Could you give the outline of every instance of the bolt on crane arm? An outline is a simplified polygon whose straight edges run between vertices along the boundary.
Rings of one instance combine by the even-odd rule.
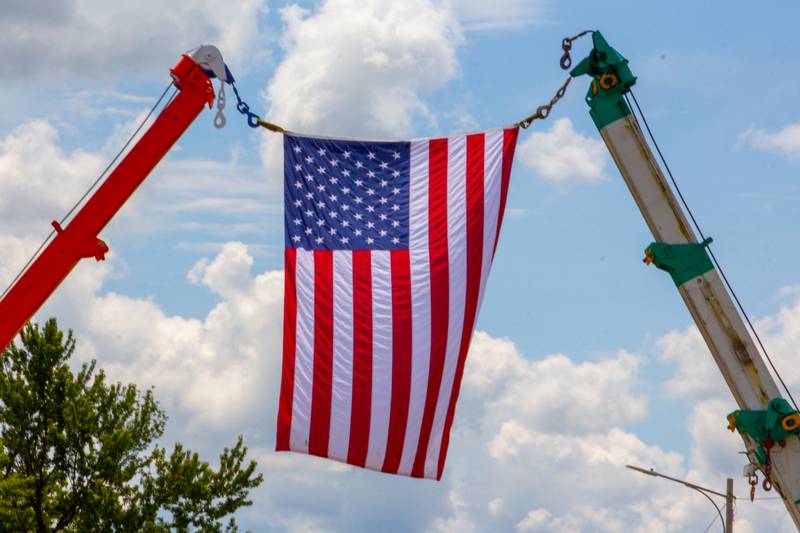
[[[795,525],[800,529],[800,439],[794,437],[800,430],[800,417],[784,400],[736,306],[707,250],[710,238],[700,242],[653,154],[624,96],[636,82],[625,58],[609,45],[598,31],[592,34],[593,50],[569,74],[574,77],[587,75],[592,79],[585,99],[590,108],[590,114],[655,239],[646,249],[644,261],[669,273],[692,316],[741,411],[733,412],[731,425],[739,429],[752,464],[770,478],[781,495]],[[742,411],[777,412],[780,416],[738,415]],[[772,448],[770,440],[759,442],[760,437],[765,436],[786,435]],[[752,420],[772,423],[770,427],[756,428]],[[749,423],[735,424],[736,417]]]
[[[81,259],[93,257],[99,261],[104,259],[109,247],[99,238],[99,234],[201,112],[205,105],[211,106],[216,96],[207,72],[212,72],[224,82],[228,78],[219,50],[211,46],[202,46],[194,51],[184,55],[170,71],[178,92],[134,146],[68,223],[64,227],[54,220],[55,235],[29,265],[0,301],[0,351],[9,345],[20,330],[68,275]]]

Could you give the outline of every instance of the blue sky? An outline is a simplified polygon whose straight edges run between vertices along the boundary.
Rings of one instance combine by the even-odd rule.
[[[275,391],[280,323],[282,203],[274,134],[249,129],[230,106],[226,129],[214,130],[211,112],[204,112],[103,235],[113,251],[107,264],[83,263],[45,309],[82,335],[85,357],[94,357],[116,377],[153,385],[172,417],[167,439],[178,439],[211,454],[244,432],[268,479],[240,520],[253,530],[438,530],[623,531],[630,523],[644,531],[699,529],[714,517],[709,505],[680,490],[637,479],[620,465],[637,460],[716,487],[729,475],[744,494],[738,438],[724,432],[724,416],[735,407],[691,326],[690,317],[667,275],[640,262],[651,236],[601,142],[582,100],[588,83],[578,78],[548,119],[521,133],[501,241],[477,326],[485,337],[471,355],[449,463],[442,483],[410,482],[323,464],[314,459],[273,455]],[[638,80],[634,90],[692,208],[747,309],[757,319],[786,379],[797,387],[793,348],[800,334],[800,249],[797,245],[800,154],[800,122],[796,94],[800,81],[793,39],[800,9],[789,1],[769,9],[747,2],[642,4],[503,0],[491,8],[476,0],[452,3],[332,0],[294,4],[250,0],[236,4],[207,0],[138,6],[77,1],[40,9],[14,1],[0,23],[0,44],[10,55],[11,74],[0,91],[7,105],[0,119],[0,242],[8,251],[0,261],[0,282],[8,279],[91,181],[167,82],[167,70],[184,50],[204,42],[219,44],[246,100],[266,118],[301,132],[392,138],[418,137],[507,125],[520,119],[548,100],[567,75],[558,68],[561,37],[598,28],[627,59]],[[740,504],[742,531],[789,528],[780,506]],[[528,415],[501,420],[507,402],[531,405]],[[583,420],[579,413],[595,419],[582,428],[558,429],[557,421]],[[609,481],[602,487],[579,476],[576,490],[566,469]],[[398,496],[399,508],[381,513],[390,492]],[[552,495],[534,487],[529,477],[552,483]],[[575,42],[574,59],[588,52],[589,40]],[[611,458],[592,460],[598,450],[618,450]],[[544,442],[560,447],[562,455],[541,450]],[[478,379],[480,371],[494,378],[490,385]],[[584,506],[594,505],[595,524]]]

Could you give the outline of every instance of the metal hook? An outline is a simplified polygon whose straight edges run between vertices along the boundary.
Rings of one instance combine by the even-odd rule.
[[[216,113],[216,114],[213,121],[215,128],[220,129],[224,128],[225,125],[227,120],[223,112],[221,110]]]
[[[226,105],[226,99],[224,87],[225,85],[224,81],[220,80],[220,88],[217,97],[217,112],[214,118],[213,123],[216,129],[220,129],[224,127],[226,123],[226,118],[223,111]]]
[[[560,65],[563,70],[568,70],[571,66],[572,62],[571,57],[569,51],[565,51],[560,60]]]

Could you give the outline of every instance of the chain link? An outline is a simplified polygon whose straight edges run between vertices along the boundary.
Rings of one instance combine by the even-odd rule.
[[[536,110],[533,114],[525,118],[516,124],[524,129],[528,128],[534,120],[542,120],[548,117],[554,105],[564,96],[572,78],[568,77],[548,103],[540,106]],[[265,121],[257,114],[251,111],[249,105],[241,99],[235,84],[231,83],[237,102],[236,108],[239,112],[247,117],[247,122],[250,127],[255,128],[261,126],[276,132],[284,132],[283,128],[274,124]],[[573,42],[578,39],[588,34],[593,33],[593,30],[585,30],[571,37],[565,37],[562,41],[561,46],[564,53],[560,60],[560,67],[565,70],[569,69],[572,63],[570,53]],[[224,108],[224,94],[221,103]]]
[[[568,77],[560,88],[558,89],[553,97],[548,104],[539,106],[534,113],[516,124],[526,130],[534,120],[541,119],[546,119],[549,115],[552,108],[565,94],[568,86],[573,78]]]
[[[259,115],[251,111],[248,104],[242,100],[237,89],[235,84],[231,83],[235,95],[237,100],[237,104],[236,107],[239,112],[247,117],[247,124],[252,128],[256,128],[260,126],[259,122],[260,118]]]
[[[560,60],[560,65],[563,70],[567,70],[571,67],[572,63],[570,53],[573,41],[574,41],[590,33],[593,33],[593,30],[586,30],[579,33],[572,37],[567,37],[562,40],[562,46],[563,54]]]
[[[282,127],[264,120],[257,114],[251,111],[248,104],[242,100],[234,83],[231,83],[237,102],[236,108],[239,112],[247,117],[247,123],[252,128],[263,127],[271,131],[278,133],[283,133],[286,131]]]
[[[554,105],[564,96],[572,78],[570,75],[547,104],[539,106],[533,114],[527,117],[516,124],[524,129],[528,128],[534,120],[542,120],[548,117]],[[573,41],[593,32],[593,30],[586,30],[571,37],[565,37],[562,41],[561,47],[564,52],[560,60],[561,68],[565,70],[569,69],[572,63],[570,52]]]

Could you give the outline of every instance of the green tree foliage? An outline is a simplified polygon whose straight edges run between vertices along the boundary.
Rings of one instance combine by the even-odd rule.
[[[42,328],[29,324],[21,334],[21,345],[10,345],[0,360],[0,531],[161,531],[168,530],[237,531],[235,520],[223,521],[241,507],[251,505],[247,493],[262,482],[264,476],[255,473],[256,462],[245,463],[247,450],[240,435],[235,446],[222,452],[217,470],[178,443],[171,452],[153,443],[163,434],[166,417],[149,390],[141,394],[136,386],[108,382],[102,370],[97,370],[94,361],[74,373],[68,364],[76,345],[71,332],[65,336],[52,318]]]

